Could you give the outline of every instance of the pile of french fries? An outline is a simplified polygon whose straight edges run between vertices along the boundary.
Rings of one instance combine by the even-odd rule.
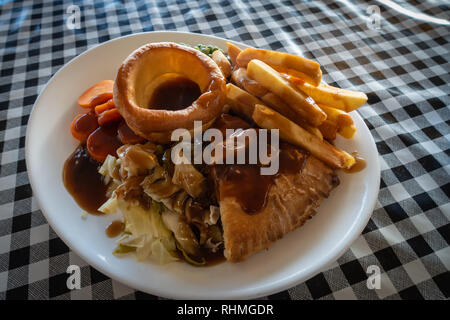
[[[242,50],[231,43],[227,43],[228,54],[233,66],[231,77],[232,83],[227,83],[227,103],[234,112],[246,119],[254,122],[262,128],[279,130],[282,139],[307,150],[313,155],[334,168],[348,169],[354,165],[356,159],[351,155],[329,143],[336,139],[337,133],[345,138],[352,138],[356,131],[352,118],[348,113],[363,105],[367,100],[367,96],[362,92],[342,89],[322,83],[322,74],[320,66],[317,62],[298,56],[286,53],[252,48]]]

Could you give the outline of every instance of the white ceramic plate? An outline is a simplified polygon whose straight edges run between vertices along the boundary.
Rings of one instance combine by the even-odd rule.
[[[87,51],[69,62],[54,75],[36,100],[28,125],[26,140],[26,158],[29,176],[35,198],[51,226],[63,241],[76,253],[95,268],[112,278],[132,287],[154,295],[170,298],[199,299],[246,299],[259,297],[287,289],[308,279],[336,260],[360,234],[371,215],[378,194],[380,173],[377,150],[371,134],[361,118],[355,111],[351,113],[357,128],[356,136],[350,140],[338,139],[336,144],[350,152],[357,150],[367,161],[366,169],[356,174],[348,175],[340,174],[341,185],[321,204],[318,214],[301,228],[287,235],[266,250],[252,256],[243,263],[223,263],[211,267],[199,268],[180,262],[163,265],[136,262],[133,257],[118,258],[111,253],[115,247],[114,240],[106,237],[104,229],[115,217],[89,215],[86,220],[81,219],[80,209],[65,188],[62,181],[63,163],[78,145],[69,132],[69,126],[75,115],[83,111],[76,103],[77,98],[84,90],[100,80],[114,79],[116,71],[124,58],[141,45],[151,42],[170,41],[191,44],[205,43],[225,48],[225,39],[197,34],[171,32],[137,33],[109,41]],[[247,46],[235,43],[243,48]]]

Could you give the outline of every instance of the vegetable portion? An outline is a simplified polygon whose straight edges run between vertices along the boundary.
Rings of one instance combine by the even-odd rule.
[[[113,98],[113,89],[114,81],[110,80],[103,80],[88,89],[79,97],[77,101],[80,106],[84,108],[92,108],[99,104],[101,104]]]
[[[100,125],[104,125],[108,123],[119,121],[123,118],[122,117],[119,112],[116,108],[112,108],[114,109],[107,110],[100,114],[98,120],[98,124]]]
[[[98,128],[98,123],[95,115],[89,112],[89,113],[80,114],[75,117],[72,122],[70,126],[70,130],[73,137],[83,143],[87,140],[89,135]]]
[[[99,115],[104,112],[111,109],[115,108],[115,107],[114,103],[112,99],[111,99],[106,102],[102,104],[95,106],[95,112],[98,116]]]
[[[103,162],[108,155],[115,155],[117,150],[121,145],[121,143],[117,136],[117,130],[116,126],[104,126],[97,128],[94,132],[90,134],[87,140],[87,149],[89,153],[92,158],[99,162]]]
[[[117,242],[118,246],[113,253],[120,254],[135,251],[136,255],[138,261],[143,261],[149,257],[153,257],[161,264],[165,264],[174,261],[179,260],[175,252],[176,248],[175,240],[172,235],[172,232],[167,229],[162,221],[161,216],[158,210],[158,206],[152,206],[148,209],[145,209],[140,206],[130,202],[119,200],[118,205],[126,222],[125,232]]]
[[[217,50],[221,50],[218,47],[210,44],[208,45],[200,44],[196,44],[198,45],[192,46],[193,48],[198,50],[203,53],[211,57],[212,53]]]
[[[116,155],[116,151],[122,144],[129,143],[143,142],[144,139],[136,135],[124,124],[122,116],[116,108],[113,99],[113,88],[114,82],[110,80],[103,80],[93,86],[84,92],[78,99],[78,103],[81,107],[91,109],[85,113],[77,115],[73,120],[70,126],[71,132],[74,138],[85,144],[88,152],[91,157],[98,162],[103,162],[108,155]]]

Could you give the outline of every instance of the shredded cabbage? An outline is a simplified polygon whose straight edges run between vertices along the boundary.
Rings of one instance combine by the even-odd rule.
[[[113,213],[117,210],[117,199],[114,195],[113,197],[111,197],[97,210],[99,211],[106,214]]]
[[[119,209],[123,215],[124,220],[126,224],[125,230],[121,237],[117,240],[117,246],[113,253],[119,255],[131,252],[135,252],[137,261],[143,261],[150,257],[156,259],[159,263],[163,264],[178,260],[176,253],[176,245],[172,232],[167,229],[161,218],[161,204],[154,201],[150,209],[145,209],[137,203],[125,201],[116,197],[114,194],[97,210],[104,213],[114,213]],[[121,160],[109,154],[99,169],[99,173],[104,176],[105,182],[107,184],[112,181],[119,185],[120,182],[118,172]]]
[[[119,244],[113,252],[113,254],[120,255],[120,254],[124,254],[137,251],[136,250],[136,248],[134,247],[124,245],[120,244]]]
[[[150,257],[156,259],[159,263],[163,264],[178,260],[175,254],[176,246],[172,233],[165,227],[160,214],[159,205],[155,204],[147,210],[139,205],[121,200],[117,200],[118,207],[123,214],[126,223],[125,232],[117,242],[119,246],[116,250],[119,253],[124,250],[119,250],[120,246],[128,248],[135,248],[137,261],[143,261]]]
[[[118,168],[120,164],[120,160],[115,157],[111,155],[107,155],[107,156],[101,167],[99,168],[98,172],[102,175],[103,175],[105,180],[105,184],[107,184],[112,180],[117,180],[117,176]]]
[[[157,239],[156,239],[152,242],[151,247],[152,256],[156,259],[162,264],[163,264],[178,260],[178,259],[175,255],[173,250],[169,251],[167,248],[167,246],[161,238]]]

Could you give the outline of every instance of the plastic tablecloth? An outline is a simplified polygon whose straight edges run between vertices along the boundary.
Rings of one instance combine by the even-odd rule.
[[[171,30],[209,34],[247,43],[252,46],[302,54],[321,63],[326,83],[367,92],[369,102],[358,110],[372,133],[380,155],[381,169],[380,193],[372,216],[362,234],[345,254],[333,264],[309,280],[288,290],[263,298],[277,299],[447,299],[450,293],[450,232],[449,175],[450,129],[449,22],[450,4],[438,0],[418,1],[367,1],[353,0],[329,1],[179,1],[95,1],[1,1],[0,12],[0,161],[0,299],[155,299],[159,297],[136,291],[108,278],[81,260],[52,231],[33,198],[24,157],[25,134],[30,113],[39,92],[54,73],[67,62],[87,49],[105,41],[136,32]],[[74,264],[81,266],[82,283],[80,290],[68,290],[66,283],[68,266]],[[370,266],[377,266],[380,271],[380,289],[369,286]],[[80,24],[74,26],[71,15],[79,9]]]

